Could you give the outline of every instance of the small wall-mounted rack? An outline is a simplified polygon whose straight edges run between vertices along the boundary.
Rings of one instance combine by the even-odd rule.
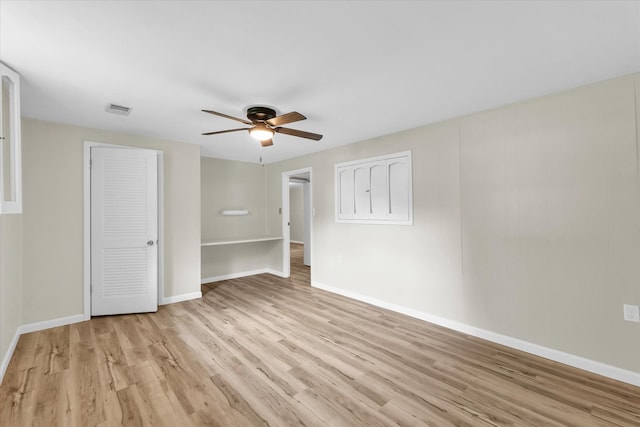
[[[248,215],[250,211],[246,210],[238,210],[224,209],[226,210],[221,210],[221,215],[226,216],[239,216]]]

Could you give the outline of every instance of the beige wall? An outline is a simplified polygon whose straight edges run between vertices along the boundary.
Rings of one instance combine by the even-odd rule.
[[[289,183],[290,197],[290,241],[304,242],[304,191],[302,183]]]
[[[281,172],[312,166],[315,215],[313,222],[313,278],[315,282],[596,361],[640,373],[640,324],[622,321],[622,304],[640,304],[640,195],[637,140],[640,75],[634,75],[514,105],[267,166],[268,232],[280,234]],[[413,152],[414,226],[396,226],[340,224],[334,222],[334,163],[408,150]],[[272,268],[278,269],[282,262],[280,252],[272,251]]]
[[[265,167],[258,164],[202,157],[201,162],[201,179],[202,241],[223,240],[231,240],[249,237],[265,235],[266,204],[265,195]],[[263,269],[267,267],[266,253],[273,242],[258,242],[219,246],[202,247],[202,258],[201,275],[202,279],[224,276]],[[250,215],[240,216],[222,216],[220,212],[224,209],[248,210]]]
[[[0,364],[4,359],[12,340],[18,328],[22,323],[22,215],[16,214],[0,215]]]
[[[83,140],[161,150],[164,154],[164,276],[165,298],[200,291],[200,169],[199,146],[194,145],[140,137],[27,119],[23,121],[23,270],[24,302],[23,324],[82,314],[83,308]]]
[[[201,162],[201,184],[202,236],[203,240],[235,238],[239,236],[250,236],[265,235],[265,169],[262,165],[250,163],[202,157]],[[249,211],[249,215],[243,216],[222,216],[220,211],[224,209],[238,210],[245,209]]]

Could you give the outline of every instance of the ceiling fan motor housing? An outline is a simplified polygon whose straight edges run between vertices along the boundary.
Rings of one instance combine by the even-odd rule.
[[[257,106],[248,108],[247,113],[247,118],[253,122],[260,121],[266,121],[276,117],[276,111],[272,108],[260,106]]]

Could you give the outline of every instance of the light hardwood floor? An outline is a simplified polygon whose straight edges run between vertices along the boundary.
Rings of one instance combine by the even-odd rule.
[[[300,247],[293,246],[292,279],[263,275],[220,282],[203,287],[204,299],[163,306],[157,313],[95,318],[89,321],[21,336],[0,391],[0,426],[56,425],[61,426],[198,426],[327,426],[451,426],[640,426],[640,388],[620,383],[309,287],[309,268],[300,265]]]

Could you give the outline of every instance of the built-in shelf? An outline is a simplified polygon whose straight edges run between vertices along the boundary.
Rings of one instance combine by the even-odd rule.
[[[251,237],[236,239],[214,240],[203,242],[201,243],[201,247],[210,246],[215,246],[236,244],[269,241],[283,240],[283,236],[259,236],[257,237]]]

